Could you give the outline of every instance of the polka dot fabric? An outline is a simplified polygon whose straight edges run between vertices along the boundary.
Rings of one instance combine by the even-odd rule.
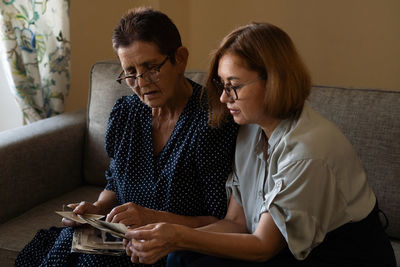
[[[189,216],[214,216],[222,219],[225,215],[227,202],[225,187],[225,181],[231,169],[238,126],[231,122],[220,128],[216,129],[209,127],[206,101],[205,97],[201,98],[201,86],[191,81],[193,88],[193,93],[181,115],[167,143],[159,155],[153,155],[151,128],[152,115],[151,108],[142,103],[136,95],[126,96],[118,99],[111,112],[106,134],[105,148],[111,160],[106,175],[107,182],[106,189],[114,191],[120,204],[131,202],[149,208]],[[52,233],[49,239],[47,231],[42,230],[20,254],[17,259],[16,266],[38,266],[37,262],[41,262],[43,266],[64,266],[68,265],[83,266],[133,266],[128,257],[123,257],[70,253],[73,229],[69,228],[57,228],[59,234]],[[153,266],[165,266],[165,260],[163,259]],[[45,247],[39,243],[48,243]],[[35,262],[30,258],[35,257]]]
[[[159,155],[155,156],[153,153],[151,133],[152,109],[142,103],[136,95],[123,97],[117,101],[111,113],[109,124],[106,133],[106,150],[111,160],[110,166],[106,173],[108,183],[106,189],[116,192],[119,203],[132,202],[153,209],[171,212],[178,214],[190,216],[202,216],[210,215],[221,218],[224,216],[226,208],[226,197],[224,185],[228,174],[231,170],[231,163],[233,158],[237,126],[232,123],[220,129],[213,129],[208,126],[208,116],[205,98],[200,99],[201,87],[192,82],[193,94],[182,113],[167,143]]]

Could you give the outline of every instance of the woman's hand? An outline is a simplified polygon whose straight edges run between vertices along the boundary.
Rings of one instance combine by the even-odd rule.
[[[156,221],[156,215],[157,211],[146,208],[135,204],[131,202],[113,208],[107,216],[106,221],[116,223],[122,223],[127,226],[134,227],[139,227]]]
[[[166,223],[158,223],[144,226],[127,232],[125,236],[131,240],[127,243],[126,250],[128,256],[130,256],[133,263],[139,263],[152,264],[156,262],[161,258],[165,256],[169,253],[176,250],[177,248],[178,225]]]
[[[83,202],[77,203],[68,204],[67,207],[71,208],[75,214],[101,214],[102,210],[101,207],[85,201],[81,201]],[[62,222],[63,226],[77,227],[81,225],[81,224],[63,217]]]

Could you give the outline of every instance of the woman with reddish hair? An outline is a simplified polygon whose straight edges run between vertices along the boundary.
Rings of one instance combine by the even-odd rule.
[[[241,126],[237,138],[233,172],[226,184],[229,203],[227,214],[224,219],[204,227],[194,229],[175,224],[163,223],[149,225],[129,231],[126,236],[131,239],[126,248],[133,262],[152,263],[159,257],[169,253],[167,266],[376,266],[396,266],[393,250],[378,217],[378,207],[375,196],[368,184],[361,162],[350,143],[336,126],[311,108],[305,102],[310,92],[310,77],[291,40],[285,32],[274,25],[263,23],[254,23],[239,28],[231,33],[223,40],[212,61],[207,86],[210,111],[210,123],[218,126],[230,116]]]

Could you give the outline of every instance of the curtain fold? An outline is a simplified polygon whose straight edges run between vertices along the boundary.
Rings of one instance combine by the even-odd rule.
[[[30,0],[0,0],[0,38],[12,75],[14,94],[21,109],[25,120],[28,123],[60,114],[64,111],[64,102],[69,90],[70,82],[70,71],[69,12],[70,0],[44,0],[40,1]]]

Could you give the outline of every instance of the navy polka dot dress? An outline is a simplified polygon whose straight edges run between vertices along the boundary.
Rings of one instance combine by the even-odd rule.
[[[201,86],[191,81],[193,93],[181,115],[167,143],[161,152],[157,156],[153,153],[151,129],[152,113],[150,108],[140,101],[136,95],[126,96],[119,99],[112,109],[106,133],[105,148],[111,160],[110,165],[106,173],[107,184],[105,189],[114,191],[120,204],[131,202],[149,208],[189,216],[214,216],[222,219],[225,214],[227,202],[225,190],[225,181],[231,169],[235,146],[236,137],[238,126],[231,122],[218,129],[210,128],[208,124],[208,115],[205,97],[201,97]],[[141,266],[132,264],[128,256],[115,256],[95,255],[70,252],[72,239],[73,229],[69,228],[54,228],[39,231],[34,238],[21,252],[16,261],[16,266]],[[153,266],[165,266],[165,258],[158,262]]]

